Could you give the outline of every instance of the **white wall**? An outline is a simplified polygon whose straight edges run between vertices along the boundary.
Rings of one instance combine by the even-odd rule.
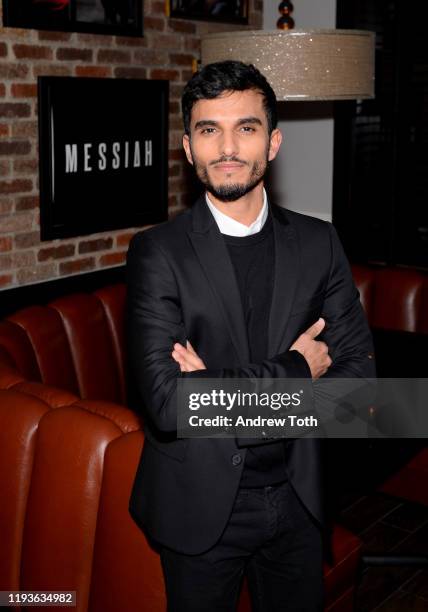
[[[331,220],[332,212],[333,146],[333,117],[331,104],[320,103],[280,102],[279,107],[280,120],[279,126],[283,133],[284,139],[279,155],[273,164],[269,181],[269,189],[276,203],[291,209],[324,219]],[[336,0],[295,0],[293,15],[296,29],[335,28]],[[264,0],[264,29],[275,29],[279,14],[277,9],[280,2],[274,0]]]

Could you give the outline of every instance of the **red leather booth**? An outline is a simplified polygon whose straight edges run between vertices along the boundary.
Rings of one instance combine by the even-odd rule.
[[[140,417],[126,407],[124,325],[125,286],[117,283],[90,294],[75,294],[55,300],[46,306],[34,305],[19,311],[0,322],[0,540],[3,544],[0,559],[0,590],[72,590],[77,591],[77,612],[158,611],[166,610],[164,588],[158,555],[128,514],[129,494],[143,442]],[[355,267],[354,272],[370,322],[397,329],[428,332],[423,312],[428,303],[427,281],[423,274]],[[333,565],[325,565],[326,609],[335,612],[351,610],[361,546],[359,538],[337,524],[333,533]],[[250,610],[245,588],[240,603],[240,612]],[[386,299],[390,307],[387,318],[381,310]]]

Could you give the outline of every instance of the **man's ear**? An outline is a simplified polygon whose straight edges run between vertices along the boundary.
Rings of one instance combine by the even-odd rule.
[[[182,143],[184,148],[187,159],[189,163],[193,165],[193,159],[191,151],[190,143],[190,139],[188,135],[184,133]]]
[[[275,158],[279,150],[282,140],[282,135],[281,131],[276,127],[272,132],[270,136],[270,144],[269,149],[268,160],[271,161]]]

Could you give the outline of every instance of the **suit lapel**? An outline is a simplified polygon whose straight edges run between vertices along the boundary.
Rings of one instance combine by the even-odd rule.
[[[284,216],[282,210],[275,206],[270,206],[273,222],[275,250],[275,260],[274,283],[269,322],[268,344],[269,350],[269,356],[274,357],[281,349],[281,342],[284,336],[296,290],[299,273],[300,260],[298,252],[298,243],[296,233]]]
[[[226,245],[215,221],[205,202],[204,196],[197,201],[192,210],[193,221],[189,236],[197,256],[208,280],[217,298],[219,308],[222,314],[240,362],[245,363],[249,362],[249,347],[240,294],[233,268]]]

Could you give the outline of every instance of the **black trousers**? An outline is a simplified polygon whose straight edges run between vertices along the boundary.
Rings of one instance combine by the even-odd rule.
[[[323,610],[322,537],[320,529],[298,498],[288,481],[280,485],[253,489],[239,489],[230,519],[219,541],[209,550],[203,554],[191,556],[178,553],[165,548],[160,553],[165,578],[168,602],[168,612],[234,612],[236,608],[244,572],[247,576],[253,612],[318,612]]]

